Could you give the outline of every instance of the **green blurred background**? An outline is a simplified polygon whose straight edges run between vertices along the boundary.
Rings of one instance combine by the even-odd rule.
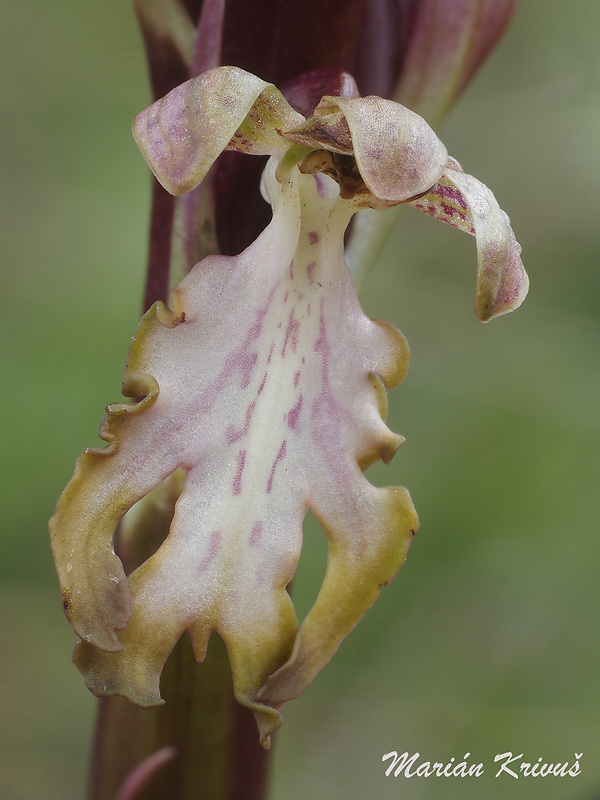
[[[483,326],[473,316],[475,249],[471,238],[407,209],[363,295],[365,311],[398,324],[410,341],[412,358],[408,379],[390,396],[390,427],[408,437],[393,466],[372,468],[373,481],[407,485],[421,516],[421,529],[401,574],[302,698],[290,703],[276,743],[272,800],[396,800],[513,800],[598,800],[600,796],[600,640],[597,623],[600,592],[599,392],[600,299],[600,118],[599,5],[597,0],[527,0],[518,10],[511,30],[446,121],[441,132],[449,151],[492,189],[511,217],[532,282],[530,297],[518,312]],[[82,797],[95,703],[69,660],[74,636],[63,618],[47,542],[46,522],[81,450],[94,443],[105,403],[119,399],[124,356],[141,307],[150,181],[130,134],[130,118],[150,101],[144,59],[135,19],[127,1],[26,0],[5,5],[0,34],[2,69],[0,142],[2,269],[2,536],[0,542],[0,800],[60,800]],[[427,760],[461,759],[465,751],[487,768],[481,779],[385,778],[380,757],[391,750],[418,752]],[[506,751],[560,763],[584,752],[578,778],[494,779],[493,756]],[[325,548],[317,530],[309,526],[295,594],[301,614],[310,606],[322,574]]]

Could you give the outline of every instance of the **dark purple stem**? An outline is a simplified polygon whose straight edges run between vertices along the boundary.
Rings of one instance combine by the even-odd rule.
[[[157,300],[167,301],[169,289],[170,263],[170,256],[175,198],[163,189],[156,179],[153,179],[149,250],[147,274],[144,296],[144,312]]]

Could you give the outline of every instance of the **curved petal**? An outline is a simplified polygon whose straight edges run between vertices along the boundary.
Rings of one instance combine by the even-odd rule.
[[[218,156],[227,148],[257,154],[281,153],[289,146],[276,131],[297,125],[304,119],[290,107],[276,88],[253,75],[236,67],[218,67],[202,74],[175,88],[171,92],[135,117],[133,125],[134,137],[150,167],[161,184],[172,194],[181,194],[194,188],[200,183]]]
[[[433,217],[441,220],[475,236],[478,256],[475,311],[480,320],[487,321],[494,317],[516,309],[523,301],[528,291],[529,281],[520,258],[521,248],[516,240],[507,215],[500,208],[492,192],[483,184],[471,175],[464,173],[452,159],[442,178],[431,192],[413,203],[415,207]]]
[[[62,494],[50,523],[51,544],[62,591],[65,613],[79,636],[85,641],[109,651],[119,651],[122,647],[115,633],[127,625],[130,612],[130,593],[121,562],[113,551],[112,538],[117,524],[126,511],[173,472],[179,465],[172,453],[160,453],[148,448],[145,436],[139,436],[139,418],[143,417],[147,434],[156,423],[158,392],[157,381],[143,370],[140,342],[154,325],[163,330],[176,324],[176,317],[157,303],[143,318],[131,346],[122,391],[127,396],[144,398],[133,404],[118,403],[110,405],[100,430],[100,437],[109,443],[107,447],[87,449],[78,459],[74,476]]]
[[[277,707],[302,693],[332,657],[343,639],[353,628],[378,597],[381,588],[392,580],[403,563],[412,539],[418,528],[418,519],[407,491],[400,487],[381,489],[371,486],[361,473],[356,472],[352,480],[334,475],[332,482],[316,495],[311,506],[327,534],[330,549],[326,576],[316,602],[301,626],[289,661],[270,677],[257,696],[262,702]]]
[[[339,121],[336,112],[342,111],[350,133],[354,155],[361,175],[370,192],[377,198],[394,204],[405,202],[429,190],[440,179],[448,157],[446,148],[423,119],[408,109],[394,102],[377,97],[372,96],[361,98],[344,98],[324,97],[314,113],[322,118],[325,126],[329,115],[339,131]]]

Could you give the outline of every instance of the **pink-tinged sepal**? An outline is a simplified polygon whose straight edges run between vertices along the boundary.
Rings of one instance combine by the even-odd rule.
[[[430,192],[413,203],[417,209],[475,236],[477,249],[477,273],[475,309],[477,317],[484,322],[515,309],[522,303],[528,291],[529,281],[520,257],[521,249],[515,238],[508,216],[500,208],[492,192],[477,179],[463,171],[456,161],[450,159],[442,177]]]
[[[313,117],[292,130],[287,130],[284,134],[290,141],[314,148],[322,147],[325,151],[353,156],[359,173],[370,196],[365,204],[382,207],[406,202],[428,191],[440,179],[448,159],[446,148],[426,122],[420,117],[401,105],[378,97],[344,98],[326,96],[317,106]]]
[[[190,191],[201,182],[216,159],[226,148],[256,154],[283,154],[288,147],[276,131],[300,125],[304,118],[293,110],[274,86],[237,67],[219,67],[208,71],[180,85],[135,117],[133,131],[136,142],[158,180],[170,193],[177,195]]]
[[[404,106],[378,97],[371,96],[362,98],[343,98],[325,97],[315,111],[318,115],[339,108],[345,117],[351,136],[354,156],[361,175],[369,191],[377,198],[393,204],[405,202],[429,189],[440,177],[447,161],[447,149],[423,119]]]

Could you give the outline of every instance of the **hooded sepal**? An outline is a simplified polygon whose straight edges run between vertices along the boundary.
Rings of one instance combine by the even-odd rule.
[[[190,191],[201,182],[216,159],[224,150],[229,149],[256,154],[282,154],[288,147],[277,131],[298,125],[304,118],[293,110],[274,86],[241,69],[234,67],[221,67],[209,70],[177,87],[136,117],[133,124],[133,133],[139,147],[159,182],[171,193],[177,195]]]
[[[314,116],[296,128],[285,132],[284,136],[295,143],[314,148],[322,147],[325,151],[354,157],[359,174],[370,197],[365,203],[373,207],[384,207],[406,202],[430,190],[442,174],[448,159],[446,148],[422,118],[397,103],[377,97],[346,98],[325,96],[315,109]]]

